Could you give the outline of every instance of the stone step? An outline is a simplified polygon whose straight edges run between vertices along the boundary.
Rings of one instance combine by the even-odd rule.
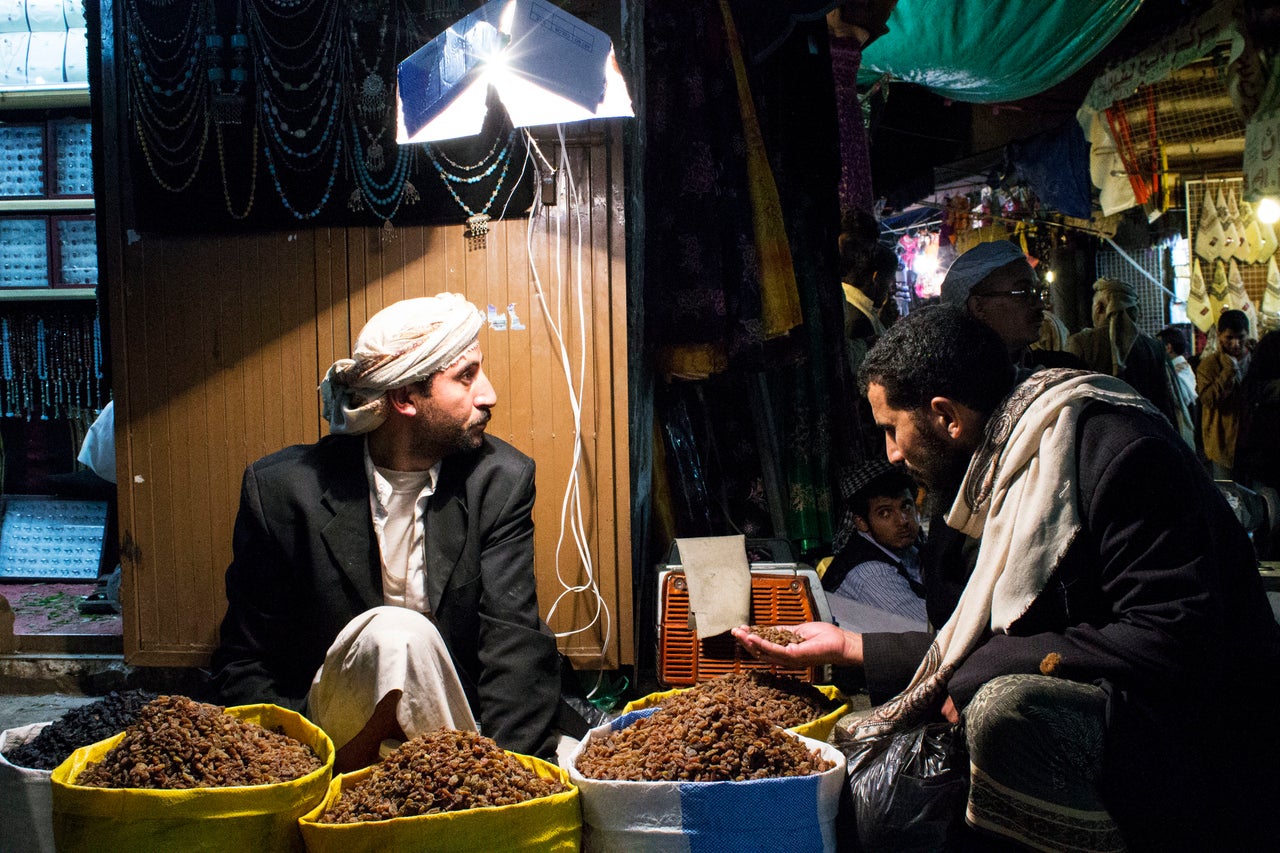
[[[179,693],[203,699],[207,691],[207,674],[198,668],[166,667],[134,667],[125,663],[123,656],[116,654],[90,654],[18,652],[0,655],[0,695],[33,695],[54,693],[89,696],[102,696],[114,690],[145,689],[161,693]]]

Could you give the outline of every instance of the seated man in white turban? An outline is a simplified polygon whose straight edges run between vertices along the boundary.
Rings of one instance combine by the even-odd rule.
[[[446,293],[397,303],[373,316],[358,336],[352,359],[340,359],[329,370],[320,388],[332,434],[313,444],[288,447],[251,464],[245,472],[226,584],[228,607],[212,662],[213,684],[226,704],[269,702],[301,711],[333,737],[339,773],[375,762],[383,740],[404,740],[442,726],[479,730],[514,752],[551,756],[556,745],[555,726],[571,727],[572,717],[560,716],[560,660],[553,637],[538,616],[533,565],[534,461],[485,431],[497,395],[483,369],[478,336],[485,316],[460,295]]]

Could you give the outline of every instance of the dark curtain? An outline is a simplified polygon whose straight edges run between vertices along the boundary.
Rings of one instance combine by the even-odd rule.
[[[648,350],[672,384],[662,390],[656,409],[667,486],[655,489],[654,501],[669,500],[671,526],[655,525],[655,535],[699,536],[738,533],[789,538],[803,556],[819,556],[831,537],[833,471],[863,456],[855,432],[854,388],[843,355],[841,298],[835,260],[840,162],[830,58],[824,21],[797,24],[790,37],[749,70],[749,83],[780,199],[804,321],[785,336],[766,340],[762,333],[759,274],[755,261],[742,119],[719,4],[646,3],[645,309]],[[658,554],[670,543],[653,542]]]
[[[720,11],[716,4],[663,0],[645,5],[645,59],[647,132],[644,177],[646,202],[646,322],[649,344],[660,361],[697,359],[742,369],[763,367],[762,315],[747,184],[746,146]]]

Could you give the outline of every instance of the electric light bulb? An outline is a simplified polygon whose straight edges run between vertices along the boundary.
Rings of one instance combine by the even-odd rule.
[[[913,268],[919,277],[930,277],[938,270],[938,261],[936,256],[921,252],[916,255],[913,262]]]
[[[1258,220],[1267,224],[1273,224],[1280,220],[1280,203],[1273,197],[1268,196],[1261,199],[1258,203],[1255,209],[1255,213]]]
[[[1056,276],[1054,270],[1047,270],[1045,277],[1047,283],[1052,284],[1055,280]]]

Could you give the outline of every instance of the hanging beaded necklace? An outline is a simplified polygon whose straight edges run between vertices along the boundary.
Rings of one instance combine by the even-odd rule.
[[[248,217],[254,204],[258,166],[258,154],[259,128],[257,122],[252,127],[251,156],[251,165],[248,196],[243,212],[237,213],[232,202],[227,177],[224,148],[223,130],[221,124],[215,125],[215,131],[223,197],[226,210],[233,219],[242,220]]]
[[[207,138],[207,121],[193,120],[207,96],[202,52],[197,48],[204,33],[202,3],[189,4],[183,15],[175,20],[167,5],[148,22],[138,0],[125,3],[126,44],[134,62],[127,63],[128,105],[144,159],[157,183],[169,192],[181,192],[191,185],[199,171]]]
[[[437,145],[429,144],[424,147],[432,163],[446,188],[455,201],[468,216],[464,236],[470,249],[481,249],[485,248],[490,219],[489,213],[505,181],[509,168],[517,131],[512,128],[501,150],[494,157],[493,153],[501,136],[497,137],[489,152],[476,163],[470,166],[463,166],[442,155],[437,157]],[[472,185],[477,183],[493,174],[501,165],[501,171],[493,188],[483,207],[478,212],[470,207],[454,188],[454,184]],[[462,174],[450,172],[440,160],[444,159]]]
[[[392,221],[402,205],[420,202],[419,191],[408,178],[417,160],[415,146],[396,146],[394,140],[395,116],[391,91],[386,81],[395,75],[394,58],[409,53],[424,41],[419,25],[420,9],[415,6],[411,11],[395,0],[372,0],[348,5],[348,56],[352,59],[348,115],[350,143],[349,158],[356,185],[346,204],[353,212],[368,210],[384,223],[380,237],[385,242],[395,237]],[[392,160],[386,153],[388,147],[396,152]],[[362,49],[362,38],[369,49]]]
[[[87,312],[44,308],[0,317],[0,414],[4,417],[22,417],[29,421],[38,416],[42,420],[64,417],[77,417],[98,407],[101,385],[101,340],[97,318]]]
[[[327,206],[343,163],[344,149],[340,120],[346,107],[345,92],[350,75],[349,56],[342,30],[344,3],[340,0],[296,0],[274,4],[248,3],[248,28],[253,50],[259,102],[258,121],[268,174],[284,208],[298,220],[312,219]],[[293,175],[298,177],[296,183],[313,188],[318,182],[314,172],[328,168],[323,191],[315,207],[306,209],[290,196]]]
[[[1,396],[0,401],[0,407],[5,417],[15,417],[13,404],[14,400],[13,388],[14,370],[10,324],[8,317],[2,317],[0,321],[0,377],[3,381],[0,385]]]

